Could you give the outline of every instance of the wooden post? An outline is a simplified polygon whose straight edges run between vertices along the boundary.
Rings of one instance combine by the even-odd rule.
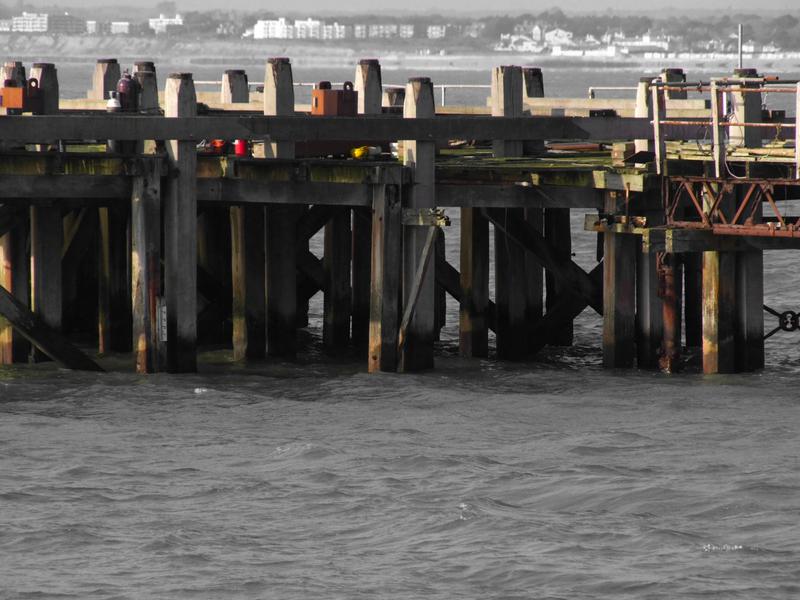
[[[402,87],[389,87],[384,90],[382,97],[382,106],[387,108],[394,107],[401,107],[404,105],[406,89]]]
[[[637,263],[636,284],[636,332],[637,366],[642,369],[653,369],[658,367],[659,356],[664,335],[664,310],[662,299],[659,295],[659,279],[656,253],[642,251],[641,237],[636,236],[637,251],[636,256]],[[641,215],[646,217],[648,228],[663,224],[663,211],[647,211]],[[645,196],[654,194],[645,192]]]
[[[499,228],[495,227],[495,299],[497,310],[496,332],[497,336],[497,354],[500,359],[521,360],[527,353],[528,345],[526,317],[527,307],[526,263],[525,250],[506,236]],[[492,69],[492,117],[518,117],[522,115],[523,85],[521,68],[517,66],[500,66]],[[493,153],[495,157],[517,157],[522,155],[523,147],[521,141],[495,140],[493,144]],[[505,209],[503,217],[506,221],[524,219],[523,209]]]
[[[323,329],[323,346],[330,352],[339,351],[348,345],[350,337],[351,287],[350,281],[352,240],[350,211],[343,207],[340,212],[326,223],[324,234],[324,255],[323,262],[325,274]]]
[[[139,61],[135,61],[133,65],[133,74],[141,72],[149,72],[156,73],[156,67],[154,61],[146,61],[143,60]]]
[[[678,370],[681,348],[681,271],[682,263],[679,255],[672,253],[659,253],[656,260],[660,262],[659,266],[662,289],[662,298],[663,340],[659,360],[659,366],[662,371],[672,373]]]
[[[132,308],[131,303],[132,298],[130,286],[132,280],[130,259],[131,255],[130,207],[126,204],[98,208],[99,226],[99,247],[100,267],[98,277],[99,286],[98,309],[98,325],[99,353],[104,354],[112,351],[129,352],[132,344],[131,333]]]
[[[400,370],[405,371],[415,371],[432,368],[434,364],[433,350],[434,334],[434,269],[429,269],[423,279],[415,311],[408,329],[408,334],[400,359]],[[403,142],[403,163],[413,170],[413,186],[410,192],[407,207],[414,209],[429,209],[435,207],[435,142],[407,140]],[[408,301],[417,270],[421,267],[422,254],[428,232],[426,227],[410,226],[404,228],[403,259],[403,301],[404,307]],[[407,84],[403,114],[404,118],[434,118],[435,112],[432,81],[428,78],[411,78]]]
[[[155,71],[138,71],[133,74],[139,85],[138,102],[139,112],[145,114],[157,114],[159,110],[159,104],[157,78]]]
[[[736,253],[728,251],[708,251],[703,253],[702,272],[702,292],[703,296],[702,309],[703,343],[702,347],[703,363],[703,371],[707,374],[736,372],[735,357],[736,352],[735,335],[736,297]],[[704,190],[703,195],[704,209],[708,210],[714,199]],[[730,202],[727,198],[719,202],[723,207]]]
[[[537,326],[544,312],[544,269],[531,253],[525,252],[525,278],[527,295],[525,320],[528,330],[528,352],[532,353],[541,348],[540,340],[536,339]],[[544,212],[540,207],[524,208],[524,220],[539,233],[544,235]]]
[[[61,208],[52,206],[37,205],[31,207],[31,274],[32,286],[31,303],[33,310],[46,325],[57,331],[61,331],[62,319],[62,282],[61,255],[63,243],[63,229]],[[46,356],[37,349],[34,353],[34,360],[45,360]]]
[[[361,59],[356,67],[354,82],[354,88],[358,95],[358,114],[381,114],[382,85],[381,68],[378,59]]]
[[[488,358],[488,323],[489,285],[489,224],[479,208],[461,208],[460,265],[460,281],[462,293],[462,299],[460,307],[460,328],[459,341],[460,355],[465,357]]]
[[[28,307],[30,303],[30,290],[28,248],[28,219],[24,221],[0,237],[0,285],[13,295],[24,307]],[[7,364],[27,362],[29,357],[31,347],[27,339],[14,329],[6,319],[0,317],[0,364]]]
[[[683,69],[679,68],[663,68],[659,77],[664,83],[682,83],[686,82],[686,76]],[[670,99],[685,99],[689,96],[686,90],[667,90],[665,96]]]
[[[374,185],[373,193],[370,312],[368,365],[369,373],[384,371],[393,372],[398,369],[398,357],[397,348],[400,319],[400,307],[402,256],[402,206],[400,190],[397,185]]]
[[[702,342],[702,253],[683,253],[680,258],[683,269],[684,320],[685,324],[685,346],[692,348],[701,348]]]
[[[369,337],[370,309],[370,287],[372,228],[372,212],[370,208],[354,208],[352,212],[352,339],[355,346],[366,350]],[[380,63],[375,59],[365,59],[360,61],[356,68],[354,86],[358,93],[358,114],[370,115],[381,114],[382,89]]]
[[[294,114],[294,90],[291,64],[288,58],[282,57],[269,58],[265,70],[263,102],[264,106],[264,115],[271,116],[289,116]],[[274,140],[270,143],[265,144],[265,155],[269,158],[295,158],[294,142],[279,142]]]
[[[643,77],[638,81],[634,114],[635,117],[652,119],[653,115],[653,110],[651,88],[652,77]],[[639,139],[634,141],[635,145],[635,152],[653,150],[653,142],[645,139]]]
[[[301,210],[300,206],[268,205],[266,211],[266,292],[267,354],[291,359],[296,356],[296,325],[306,319],[298,319],[298,303],[303,303],[302,310],[307,316],[307,302],[297,299],[296,222]],[[264,115],[294,115],[294,94],[291,64],[288,58],[279,57],[268,59],[265,72]],[[272,140],[265,145],[265,156],[275,158],[294,158],[294,143]]]
[[[726,176],[726,160],[727,154],[725,142],[725,135],[724,128],[721,124],[724,118],[723,107],[723,94],[718,87],[717,82],[712,80],[710,93],[711,97],[712,134],[713,144],[712,148],[714,168],[714,174],[716,178],[721,178]]]
[[[163,371],[166,366],[166,323],[163,318],[165,308],[162,288],[161,207],[161,189],[160,160],[154,159],[141,162],[143,172],[134,178],[131,202],[131,250],[132,326],[136,371],[143,374]]]
[[[223,74],[220,92],[220,102],[224,104],[235,103],[245,103],[249,102],[249,88],[247,76],[245,70],[226,70]]]
[[[3,82],[0,82],[1,85],[7,79],[13,80],[16,83],[17,87],[23,87],[26,83],[26,71],[22,61],[6,61],[3,65],[2,72]]]
[[[264,358],[266,351],[266,264],[265,207],[257,205],[230,207],[233,305],[232,307],[234,360],[241,360],[247,358]]]
[[[745,92],[735,89],[730,92],[733,118],[733,123],[758,123],[762,121],[762,94],[753,92]],[[729,144],[733,147],[757,148],[762,146],[762,130],[756,127],[733,126],[728,128]],[[734,78],[755,78],[759,77],[757,70],[751,68],[735,69]],[[758,87],[758,84],[752,83],[739,82],[737,88],[751,88]]]
[[[164,199],[165,289],[167,318],[168,371],[173,372],[191,372],[197,369],[197,215],[196,170],[197,160],[195,142],[171,140],[167,144],[167,154],[172,175],[169,181]],[[169,118],[195,116],[197,112],[197,103],[195,89],[191,73],[173,73],[168,76],[165,91],[165,116]]]
[[[603,365],[607,368],[631,368],[634,362],[635,312],[636,239],[633,235],[606,232],[604,237],[603,286]],[[610,214],[616,214],[620,210],[618,192],[607,191],[605,211]]]
[[[564,260],[569,260],[572,255],[571,232],[571,212],[569,208],[545,208],[544,213],[544,231],[546,240],[553,250],[556,256]],[[545,272],[546,300],[545,305],[548,312],[556,307],[560,297],[565,290],[553,273]],[[574,338],[573,325],[571,323],[561,328],[557,334],[551,339],[551,344],[557,346],[572,346]]]
[[[753,248],[736,254],[736,281],[735,286],[736,304],[735,325],[736,371],[751,371],[763,368],[764,364],[763,289],[764,271],[763,250]],[[746,92],[733,90],[731,94],[734,121],[742,123],[760,123],[762,119],[762,93]],[[729,135],[732,145],[739,144],[751,149],[762,146],[762,137],[761,130],[755,127],[732,127]],[[736,69],[734,77],[758,78],[757,69]],[[748,165],[748,175],[757,176],[760,169],[759,165]],[[736,186],[736,190],[739,195],[739,202],[743,201],[745,186]],[[759,207],[753,215],[753,221],[761,222],[762,212]],[[753,88],[759,85],[752,83],[740,83],[742,88]]]
[[[98,59],[94,71],[92,89],[87,92],[88,99],[102,100],[108,98],[108,92],[116,89],[117,84],[121,76],[120,67],[116,58],[107,58],[103,59]]]
[[[523,93],[523,110],[525,110],[526,104],[529,99],[540,98],[544,98],[543,76],[540,67],[522,67]],[[544,140],[529,140],[523,142],[523,151],[526,156],[541,154],[545,149]]]
[[[59,113],[59,84],[57,75],[57,71],[53,63],[34,63],[30,73],[31,78],[37,79],[41,92],[43,104],[42,107],[42,114],[52,115]]]

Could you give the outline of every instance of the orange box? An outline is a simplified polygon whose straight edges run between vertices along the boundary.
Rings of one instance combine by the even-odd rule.
[[[24,88],[20,87],[7,87],[3,88],[0,88],[0,106],[13,109],[22,109],[24,106]]]
[[[346,89],[338,90],[322,88],[312,90],[312,97],[311,114],[323,116],[356,116],[357,112],[357,92],[351,89]]]

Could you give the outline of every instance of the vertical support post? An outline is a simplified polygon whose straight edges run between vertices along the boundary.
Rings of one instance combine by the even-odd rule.
[[[406,89],[402,87],[389,87],[384,90],[382,97],[382,107],[401,107],[404,105]]]
[[[160,160],[155,159],[142,161],[142,173],[134,178],[131,202],[131,278],[133,314],[132,322],[136,371],[142,374],[162,371],[166,368],[165,323],[162,318],[163,294],[162,286],[161,209],[161,191]]]
[[[725,166],[727,153],[725,145],[725,135],[724,128],[721,124],[724,113],[722,108],[723,94],[718,87],[717,82],[712,80],[711,83],[711,102],[712,124],[713,152],[713,159],[715,174],[715,178],[722,178],[725,173]]]
[[[30,285],[29,272],[30,262],[28,256],[28,218],[0,237],[0,285],[9,291],[26,307],[30,305]],[[10,323],[0,317],[0,364],[6,364],[28,362],[31,347],[29,342],[21,335],[14,330]]]
[[[370,311],[368,369],[370,373],[381,372],[393,372],[397,370],[399,361],[397,348],[400,319],[400,307],[403,227],[402,222],[402,204],[399,185],[374,185],[373,192]]]
[[[400,359],[400,370],[405,371],[415,371],[432,368],[434,364],[433,350],[434,336],[434,269],[428,269],[422,284],[415,312],[408,328],[406,341]],[[413,170],[413,186],[408,197],[408,207],[416,209],[435,208],[435,142],[407,140],[403,143],[403,163]],[[422,255],[428,228],[411,226],[404,229],[403,257],[403,306],[408,302],[417,270],[422,266]],[[433,118],[435,113],[432,81],[428,78],[411,78],[407,84],[403,114],[404,118]]]
[[[635,309],[636,241],[634,235],[606,232],[604,237],[603,286],[603,364],[605,368],[629,368],[633,366],[634,358],[635,322]],[[619,210],[619,195],[615,192],[606,192],[605,209],[608,214],[616,214]]]
[[[663,339],[659,361],[659,366],[662,371],[672,373],[678,369],[680,357],[681,344],[681,262],[679,255],[671,253],[658,253],[656,261],[660,263],[658,268],[662,287],[663,333]]]
[[[264,116],[290,116],[294,114],[294,91],[292,70],[290,60],[284,57],[276,57],[268,59],[265,71],[263,100],[264,106]],[[282,142],[274,140],[270,143],[265,144],[265,157],[270,158],[295,158],[294,142]]]
[[[702,253],[683,253],[680,258],[683,269],[684,284],[683,288],[684,300],[685,346],[692,348],[701,348],[702,342]]]
[[[638,118],[642,118],[653,119],[653,108],[651,88],[652,78],[642,77],[638,82],[637,87],[634,116]],[[645,139],[634,140],[635,152],[653,151],[653,142]]]
[[[372,212],[370,208],[353,208],[352,213],[352,338],[355,347],[366,349],[369,337],[370,309],[370,284],[372,228]],[[375,59],[365,59],[360,61],[356,68],[354,86],[358,93],[358,114],[382,114],[382,88],[380,63]]]
[[[571,213],[570,208],[545,208],[544,213],[544,231],[547,242],[553,248],[554,254],[563,259],[569,259],[572,253],[571,234],[571,225],[570,221]],[[549,311],[555,307],[558,299],[562,294],[564,290],[557,279],[552,274],[545,272],[546,294],[546,310]],[[551,340],[552,345],[559,346],[571,346],[574,340],[573,325],[569,323],[563,327]]]
[[[291,359],[296,356],[296,326],[298,322],[297,268],[296,253],[296,222],[299,206],[268,205],[266,211],[266,296],[267,354]],[[288,58],[279,57],[268,59],[265,72],[264,115],[294,115],[294,90],[291,64]],[[295,149],[294,143],[273,140],[265,145],[265,156],[273,158],[294,158]],[[307,313],[307,303],[301,307],[304,318]]]
[[[513,360],[521,360],[527,353],[528,345],[526,316],[527,308],[526,261],[525,250],[507,236],[499,229],[495,227],[495,285],[497,352],[499,358]],[[517,66],[500,66],[492,69],[492,117],[518,117],[522,115],[523,85],[521,68]],[[493,152],[495,157],[514,157],[522,155],[523,146],[521,141],[511,140],[493,140]],[[504,209],[506,220],[524,220],[523,209]]]
[[[681,68],[663,68],[659,77],[663,83],[682,83],[686,82],[686,76],[684,70]],[[668,90],[665,95],[666,98],[671,99],[686,99],[688,96],[687,90]]]
[[[536,261],[531,253],[525,252],[525,278],[527,295],[525,320],[528,330],[529,351],[538,349],[542,346],[535,338],[535,332],[539,321],[542,317],[544,306],[544,270],[540,263]],[[535,230],[544,236],[544,214],[543,209],[536,207],[524,208],[524,218]]]
[[[165,254],[166,271],[165,278],[168,333],[168,369],[172,372],[196,372],[197,364],[197,212],[196,177],[197,156],[194,142],[177,140],[170,140],[167,144],[167,154],[171,170],[174,174],[170,179],[165,197],[164,224]],[[165,92],[165,116],[169,118],[192,116],[197,115],[197,102],[194,84],[191,73],[171,73],[167,80]]]
[[[526,108],[527,101],[531,99],[544,97],[543,75],[541,69],[536,67],[522,67],[523,93],[522,106],[523,112]],[[544,140],[528,140],[523,142],[523,153],[527,156],[540,154],[545,151]]]
[[[350,280],[352,240],[350,210],[343,208],[326,223],[324,231],[324,255],[323,262],[326,284],[324,292],[323,337],[323,345],[329,351],[334,352],[348,345],[350,337],[351,287]]]
[[[100,235],[99,240],[100,269],[98,278],[99,284],[98,324],[99,352],[103,354],[113,351],[126,352],[131,351],[131,322],[132,316],[131,297],[131,253],[130,208],[126,204],[121,206],[103,207],[98,209]]]
[[[249,88],[247,76],[245,70],[225,70],[222,77],[220,93],[220,102],[224,104],[237,103],[245,103],[249,102]]]
[[[34,63],[30,73],[31,78],[37,79],[42,97],[42,114],[51,115],[59,113],[59,84],[57,75],[57,71],[53,63]]]
[[[703,285],[703,372],[707,374],[722,373],[731,373],[735,371],[735,337],[734,333],[735,303],[735,285],[736,263],[735,254],[731,252],[708,251],[703,253],[702,273]]]
[[[479,208],[461,208],[460,265],[460,277],[462,296],[460,308],[460,328],[459,341],[460,355],[464,357],[488,358],[488,321],[487,316],[489,297],[489,224]]]
[[[745,92],[740,89],[733,89],[730,94],[732,106],[733,119],[734,123],[758,123],[762,121],[762,94],[753,92]],[[729,130],[729,144],[734,147],[759,148],[762,144],[762,130],[756,127],[732,126]],[[745,69],[739,68],[734,71],[734,78],[755,78],[759,77],[757,69],[749,68]],[[749,88],[758,87],[758,84],[740,81],[737,85],[738,88]]]
[[[636,236],[637,251],[636,256],[637,263],[636,284],[636,331],[637,365],[640,369],[652,369],[658,366],[659,353],[664,335],[664,310],[659,292],[659,277],[656,253],[642,252],[640,236]],[[645,215],[649,227],[661,225],[663,221],[663,211],[648,211]]]
[[[31,206],[31,275],[32,285],[31,304],[34,311],[49,326],[59,332],[62,324],[62,280],[61,257],[63,242],[63,227],[61,211],[58,206]],[[44,354],[35,349],[34,360],[48,360]]]
[[[800,127],[795,127],[795,178],[800,180]],[[796,83],[795,110],[795,115],[800,114],[800,82]]]
[[[358,114],[364,114],[368,115],[381,114],[382,84],[381,66],[377,59],[361,59],[355,68],[354,89],[358,93],[357,106],[357,110]]]
[[[651,104],[653,108],[653,126],[654,140],[653,144],[655,155],[656,170],[657,174],[662,175],[666,173],[666,144],[662,129],[661,123],[666,117],[665,99],[663,90],[658,86],[652,86],[652,93]]]
[[[257,205],[250,206],[235,206],[230,208],[232,293],[233,351],[235,360],[264,358],[266,350],[266,265],[265,207]]]
[[[437,282],[435,283],[434,310],[434,333],[436,342],[440,340],[441,330],[446,326],[447,298],[446,288]],[[436,265],[441,261],[446,260],[446,247],[445,234],[443,228],[438,228],[434,244],[434,256],[431,267],[435,273]]]
[[[115,90],[121,75],[120,67],[117,60],[113,58],[105,58],[103,59],[98,59],[94,69],[92,89],[88,91],[87,96],[89,99],[100,100],[107,99],[109,91]]]
[[[736,305],[736,253],[728,251],[705,251],[702,257],[702,295],[703,343],[702,347],[703,363],[703,370],[706,374],[734,372],[736,368],[735,361],[736,350],[735,327]],[[703,196],[704,209],[708,209],[714,198],[704,191]],[[729,204],[729,199],[723,199],[720,204]]]

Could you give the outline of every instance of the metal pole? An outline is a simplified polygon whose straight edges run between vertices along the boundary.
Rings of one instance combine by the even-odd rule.
[[[743,68],[743,25],[738,23],[738,68],[741,69]]]

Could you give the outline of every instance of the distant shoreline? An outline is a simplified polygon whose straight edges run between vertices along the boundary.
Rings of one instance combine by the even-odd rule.
[[[327,44],[299,41],[266,40],[262,41],[217,39],[201,40],[167,39],[160,37],[51,35],[32,35],[0,34],[0,43],[5,47],[7,59],[61,63],[86,63],[101,58],[116,57],[122,62],[150,59],[183,65],[213,66],[218,65],[228,67],[261,65],[268,56],[289,56],[297,68],[333,68],[350,67],[361,58],[378,57],[384,69],[469,70],[487,70],[499,64],[530,64],[572,68],[634,70],[641,67],[651,71],[662,66],[681,67],[691,70],[728,70],[736,66],[736,55],[712,54],[706,55],[682,53],[666,58],[644,58],[568,57],[506,52],[480,51],[462,47],[438,53],[414,53],[408,45],[378,44],[360,41],[356,44],[332,43]],[[745,65],[783,72],[800,69],[800,51],[765,57],[745,57]]]

